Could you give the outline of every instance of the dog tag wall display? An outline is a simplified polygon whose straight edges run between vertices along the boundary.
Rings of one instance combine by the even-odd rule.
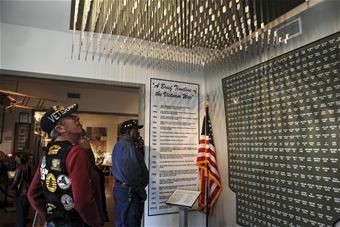
[[[340,176],[339,172],[340,150],[340,59],[340,32],[333,35],[223,79],[222,81],[225,105],[229,166],[229,186],[237,195],[237,223],[244,226],[331,226],[340,218]]]

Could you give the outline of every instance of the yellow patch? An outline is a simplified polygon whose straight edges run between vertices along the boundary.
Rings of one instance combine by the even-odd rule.
[[[46,185],[47,189],[51,192],[55,192],[57,188],[57,184],[56,177],[51,173],[49,173],[46,178]]]
[[[62,147],[58,145],[54,145],[50,147],[48,151],[48,155],[56,155],[61,148]]]

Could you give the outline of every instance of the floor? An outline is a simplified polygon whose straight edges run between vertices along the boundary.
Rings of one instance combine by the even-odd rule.
[[[112,176],[105,176],[105,189],[107,208],[108,213],[109,217],[109,222],[105,223],[103,227],[113,227],[114,225],[114,203],[112,197],[112,188],[114,184],[114,180]],[[0,207],[0,226],[3,227],[14,227],[15,225],[16,214],[15,211],[6,211],[4,207]],[[35,213],[30,207],[28,218],[28,222],[26,226],[31,227],[34,219]],[[44,227],[44,220],[38,217],[36,220],[35,225],[34,227]],[[9,200],[9,204],[13,202]],[[11,209],[6,209],[9,210]]]

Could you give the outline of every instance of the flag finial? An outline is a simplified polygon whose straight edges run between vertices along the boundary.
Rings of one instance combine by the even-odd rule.
[[[206,95],[206,99],[205,102],[206,106],[208,106],[209,100],[209,95]]]

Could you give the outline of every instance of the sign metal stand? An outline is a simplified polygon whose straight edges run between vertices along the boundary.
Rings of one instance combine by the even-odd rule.
[[[188,211],[194,210],[192,208],[192,207],[200,194],[200,191],[189,190],[185,189],[176,189],[170,196],[167,200],[165,204],[178,206],[179,210],[179,227],[187,227],[188,225]]]

